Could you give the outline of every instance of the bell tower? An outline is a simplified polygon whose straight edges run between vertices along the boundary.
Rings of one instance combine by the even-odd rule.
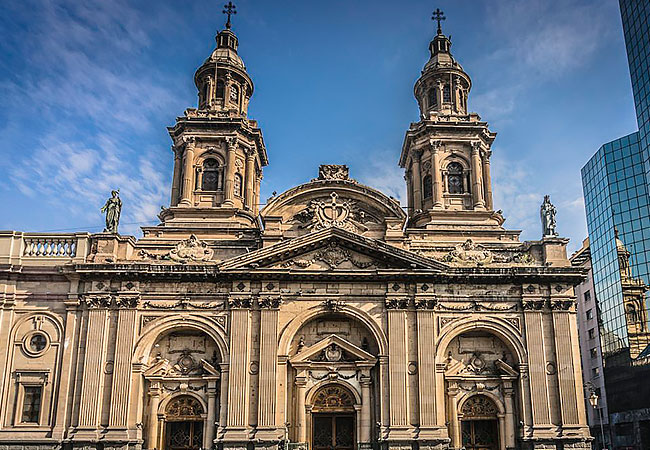
[[[173,142],[174,166],[170,207],[163,210],[159,215],[164,227],[202,229],[195,234],[212,235],[216,229],[229,230],[239,235],[242,228],[259,228],[257,218],[259,211],[260,184],[262,177],[262,168],[268,164],[267,154],[261,130],[256,121],[247,117],[248,106],[254,90],[254,85],[238,52],[238,38],[232,30],[231,15],[236,14],[235,6],[230,1],[223,12],[227,15],[226,27],[216,35],[216,48],[197,70],[194,79],[198,94],[198,108],[189,108],[168,130]]]
[[[441,21],[446,19],[438,8],[431,18],[437,22],[437,33],[429,45],[430,57],[414,87],[414,94],[420,110],[420,121],[411,124],[406,134],[399,163],[405,170],[405,178],[407,185],[409,226],[416,228],[430,228],[432,224],[458,221],[499,225],[503,222],[503,218],[493,210],[490,164],[491,146],[496,136],[478,114],[468,112],[468,98],[471,88],[471,79],[451,53],[451,40],[442,32]]]

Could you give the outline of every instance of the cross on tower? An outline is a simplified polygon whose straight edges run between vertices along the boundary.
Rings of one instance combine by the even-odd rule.
[[[237,14],[236,7],[232,2],[233,1],[229,1],[228,3],[224,5],[224,9],[222,13],[227,15],[227,21],[225,27],[228,29],[232,28],[231,27],[231,15],[233,14]]]
[[[432,21],[433,20],[437,21],[437,32],[438,34],[442,34],[441,23],[441,21],[447,20],[443,13],[438,7],[433,13],[432,17]]]

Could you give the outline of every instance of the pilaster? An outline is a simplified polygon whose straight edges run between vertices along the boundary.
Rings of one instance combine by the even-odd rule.
[[[230,363],[228,393],[228,408],[227,425],[224,436],[224,441],[246,441],[250,438],[248,421],[249,413],[249,385],[250,341],[250,324],[251,320],[249,307],[251,302],[250,298],[229,300],[231,311],[230,340]]]
[[[392,298],[386,300],[388,320],[388,332],[389,354],[388,367],[389,371],[390,415],[389,421],[390,425],[388,439],[393,440],[409,439],[413,437],[410,431],[408,402],[409,398],[408,376],[407,369],[408,364],[407,357],[408,353],[407,340],[406,313],[405,309],[408,304],[408,298]]]
[[[116,299],[117,313],[117,328],[111,394],[107,440],[135,438],[135,436],[128,436],[127,430],[129,426],[128,420],[129,416],[129,408],[131,397],[131,360],[136,329],[136,309],[140,299],[138,295],[130,294],[126,296],[121,296]]]
[[[102,397],[100,388],[103,384],[103,367],[105,359],[106,333],[108,326],[108,308],[111,302],[111,296],[86,297],[86,303],[88,307],[88,316],[83,371],[78,421],[73,440],[95,440],[99,438],[98,430],[102,405]]]

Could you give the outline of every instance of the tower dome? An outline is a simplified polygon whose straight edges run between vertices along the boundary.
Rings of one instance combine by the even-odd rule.
[[[237,13],[230,2],[231,8],[223,12],[229,15],[224,30],[219,31],[216,37],[216,47],[210,55],[196,71],[194,81],[198,91],[199,102],[198,109],[203,110],[219,112],[223,115],[246,117],[248,105],[254,89],[253,83],[246,70],[245,64],[238,54],[238,38],[232,30],[230,16]]]
[[[451,40],[443,34],[440,22],[445,19],[440,10],[436,10],[432,19],[438,21],[437,33],[429,45],[430,57],[414,87],[414,93],[419,105],[422,118],[429,118],[431,114],[454,115],[467,115],[467,99],[471,86],[471,80],[450,52]]]

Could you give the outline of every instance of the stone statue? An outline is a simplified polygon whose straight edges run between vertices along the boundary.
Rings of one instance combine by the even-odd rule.
[[[544,200],[541,206],[540,210],[540,214],[542,225],[543,233],[543,237],[551,237],[558,236],[556,229],[556,220],[555,216],[557,211],[555,207],[550,201],[550,195],[545,195]]]
[[[105,205],[101,208],[101,212],[105,212],[106,214],[105,225],[104,232],[113,233],[117,234],[122,205],[121,199],[119,197],[119,190],[112,190],[111,193],[111,197],[106,201]]]

